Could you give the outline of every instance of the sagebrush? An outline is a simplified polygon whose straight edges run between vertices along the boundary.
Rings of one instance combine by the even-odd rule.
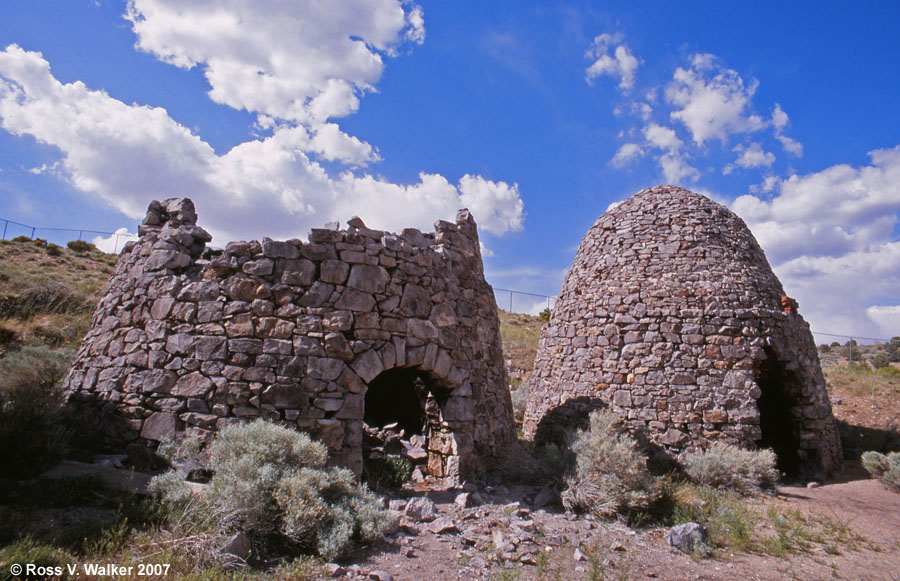
[[[49,467],[68,451],[74,434],[72,426],[64,412],[64,403],[60,384],[66,373],[73,354],[70,350],[25,346],[21,350],[8,353],[0,362],[0,476],[15,477],[29,477],[38,474]]]
[[[340,557],[350,549],[355,541],[373,541],[382,537],[389,524],[389,514],[382,510],[380,500],[366,488],[356,483],[355,475],[347,469],[325,467],[327,454],[324,446],[304,434],[257,419],[254,423],[227,426],[209,448],[209,466],[215,473],[207,493],[191,496],[180,473],[170,472],[154,479],[153,489],[175,507],[187,535],[199,530],[220,536],[242,531],[250,536],[258,555],[286,546],[313,553],[330,560]]]
[[[869,451],[862,454],[861,458],[863,467],[867,470],[872,477],[879,480],[889,489],[895,492],[900,492],[900,453],[896,452],[885,454],[873,451]]]
[[[774,489],[780,477],[780,472],[775,468],[776,454],[770,449],[752,450],[745,450],[729,444],[716,442],[704,451],[687,453],[684,458],[684,468],[689,477],[695,482],[702,485],[733,490],[743,494],[751,494]]]
[[[575,457],[575,474],[567,480],[568,487],[562,494],[563,505],[567,510],[586,511],[602,516],[648,508],[661,494],[656,478],[651,475],[647,467],[647,457],[639,448],[635,439],[628,434],[624,424],[619,417],[609,411],[595,411],[590,414],[590,429],[578,432],[571,447]]]

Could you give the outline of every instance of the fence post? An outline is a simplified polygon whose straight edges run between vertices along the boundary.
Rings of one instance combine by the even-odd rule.
[[[853,361],[853,339],[854,338],[850,337],[849,344],[849,365],[852,369]]]
[[[33,227],[32,230],[31,235],[31,239],[33,240],[35,236],[36,228],[37,227]]]
[[[79,230],[79,233],[78,240],[81,241],[83,233],[83,230]]]
[[[513,305],[513,293],[514,292],[510,291],[510,295],[509,312],[512,313]]]
[[[117,252],[119,239],[119,234],[115,234],[116,238],[114,248],[114,254],[118,253]]]
[[[6,234],[9,221],[4,219],[4,227],[3,232],[2,239],[5,240],[5,236]]]

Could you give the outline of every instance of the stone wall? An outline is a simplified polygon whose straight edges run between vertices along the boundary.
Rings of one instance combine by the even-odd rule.
[[[525,435],[543,437],[582,421],[588,410],[607,407],[622,416],[635,432],[674,454],[707,446],[717,439],[750,448],[763,446],[775,448],[781,468],[790,473],[815,474],[837,470],[842,460],[841,448],[816,350],[809,328],[773,273],[760,246],[742,220],[727,209],[702,196],[671,186],[659,186],[642,191],[600,217],[583,240],[540,341],[525,418]]]
[[[440,417],[429,425],[427,440],[429,473],[439,477],[470,476],[503,455],[515,436],[493,291],[484,279],[476,226],[468,211],[460,211],[456,223],[438,222],[432,234],[408,228],[398,235],[369,229],[355,217],[344,231],[333,226],[312,230],[308,240],[230,242],[222,252],[205,249],[212,237],[199,226],[192,202],[184,198],[151,203],[139,232],[140,241],[125,246],[64,385],[69,398],[117,448],[135,441],[151,444],[164,438],[191,436],[205,439],[228,423],[260,417],[308,432],[328,446],[333,461],[360,472],[362,431],[367,385],[386,370],[410,367],[425,376]]]

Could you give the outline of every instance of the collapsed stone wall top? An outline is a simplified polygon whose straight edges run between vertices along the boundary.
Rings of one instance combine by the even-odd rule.
[[[435,476],[453,476],[480,471],[514,440],[514,426],[500,344],[497,310],[491,287],[485,282],[475,220],[467,210],[460,210],[455,223],[438,221],[432,234],[409,228],[397,234],[367,228],[361,219],[353,217],[342,231],[336,223],[311,231],[306,241],[298,239],[229,242],[223,250],[206,248],[212,237],[198,225],[195,207],[188,198],[153,201],[139,230],[140,239],[125,246],[64,385],[71,400],[85,404],[111,442],[150,441],[189,435],[204,439],[229,422],[261,417],[304,429],[328,445],[334,461],[359,471],[366,385],[387,369],[409,368],[428,375],[440,413],[428,433],[429,469]]]

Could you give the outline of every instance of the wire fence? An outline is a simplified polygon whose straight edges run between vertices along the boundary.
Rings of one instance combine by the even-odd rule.
[[[71,240],[66,240],[65,232],[77,233],[77,240],[82,240],[85,234],[92,234],[114,238],[113,253],[117,253],[122,240],[137,239],[136,235],[86,229],[40,227],[25,224],[3,218],[0,219],[3,224],[0,240],[4,240],[18,236],[25,236],[32,240],[36,238],[38,233],[47,233],[43,238],[50,242],[62,244]],[[557,296],[493,287],[498,307],[509,312],[524,313],[535,315],[546,309],[551,309],[557,300]],[[861,337],[853,335],[826,333],[813,330],[812,333],[819,338],[826,337],[838,339],[845,339],[850,345],[857,344],[863,341],[873,344],[890,343],[893,339],[885,338]],[[506,293],[501,296],[496,293]]]
[[[41,227],[24,224],[3,218],[0,219],[3,224],[1,240],[11,239],[20,236],[24,236],[32,240],[39,238],[58,244],[64,244],[74,239],[64,233],[77,233],[77,240],[83,240],[85,234],[104,236],[114,239],[113,253],[117,253],[123,240],[138,239],[136,235],[113,232],[84,229]],[[43,234],[38,237],[38,233]]]
[[[536,315],[545,309],[551,309],[557,300],[557,296],[493,287],[498,307],[509,312],[522,313]],[[821,342],[824,338],[843,339],[850,345],[869,344],[875,345],[892,342],[893,338],[882,338],[864,337],[853,335],[828,333],[811,330],[814,336]]]

